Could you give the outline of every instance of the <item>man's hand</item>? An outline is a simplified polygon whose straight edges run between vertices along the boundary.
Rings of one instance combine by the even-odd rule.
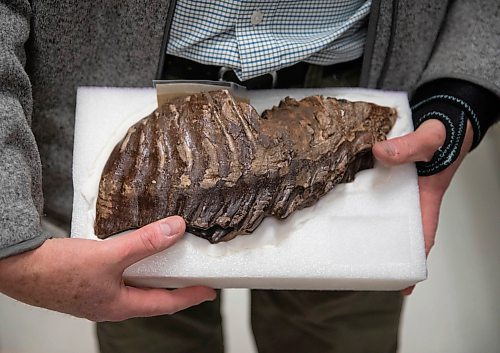
[[[445,142],[445,129],[442,123],[437,120],[427,120],[417,130],[404,136],[377,143],[373,146],[373,153],[376,159],[385,165],[390,166],[420,161],[430,161],[436,151]],[[452,178],[465,156],[471,148],[473,135],[472,128],[469,122],[467,124],[467,130],[460,154],[456,161],[447,168],[440,172],[431,176],[419,177],[418,179],[425,246],[426,256],[434,244],[439,215],[440,206],[445,192],[451,182]],[[409,287],[402,292],[407,295],[412,293],[413,287]]]
[[[99,241],[80,239],[51,239],[35,250],[0,260],[0,292],[10,296],[25,303],[97,321],[118,321],[133,317],[142,317],[173,313],[208,300],[213,300],[216,295],[213,289],[199,286],[173,290],[136,288],[125,285],[122,276],[124,270],[133,263],[170,247],[182,236],[185,230],[184,221],[179,217],[171,217],[151,224],[131,233],[104,241]]]

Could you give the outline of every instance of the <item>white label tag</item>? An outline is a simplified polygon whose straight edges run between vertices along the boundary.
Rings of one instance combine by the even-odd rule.
[[[154,80],[153,83],[156,90],[158,105],[159,108],[172,98],[185,96],[197,93],[225,89],[229,91],[237,100],[248,102],[250,101],[246,97],[246,88],[235,83],[223,81],[207,81],[209,80],[201,81],[179,80]]]

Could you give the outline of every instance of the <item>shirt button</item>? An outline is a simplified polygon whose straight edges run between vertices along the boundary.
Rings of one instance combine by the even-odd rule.
[[[257,10],[254,10],[252,14],[250,20],[251,18],[251,23],[252,25],[256,25],[260,24],[263,20],[264,15],[261,11]]]

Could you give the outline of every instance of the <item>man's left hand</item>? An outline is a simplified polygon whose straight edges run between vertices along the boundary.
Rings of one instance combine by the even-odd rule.
[[[403,136],[376,143],[373,148],[373,153],[376,159],[386,166],[392,166],[421,161],[430,161],[437,150],[445,142],[446,132],[444,126],[440,121],[434,119],[426,121],[420,125],[416,131]],[[420,194],[420,203],[422,218],[426,255],[428,255],[430,250],[434,244],[439,215],[440,206],[445,192],[451,182],[452,178],[465,156],[471,148],[473,135],[471,124],[468,121],[466,133],[460,154],[456,161],[447,168],[440,172],[431,176],[419,177],[418,182]],[[403,290],[403,294],[407,295],[411,294],[414,286]]]

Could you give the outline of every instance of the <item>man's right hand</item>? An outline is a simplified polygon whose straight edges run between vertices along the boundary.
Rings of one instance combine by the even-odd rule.
[[[95,321],[119,321],[133,317],[141,317],[171,314],[189,307],[215,298],[216,294],[212,288],[197,286],[171,290],[138,288],[125,285],[122,276],[125,269],[137,261],[161,251],[171,246],[184,234],[185,224],[182,218],[175,216],[158,221],[128,234],[104,241],[80,239],[50,239],[37,249],[0,260],[0,292],[25,303],[65,313]]]

